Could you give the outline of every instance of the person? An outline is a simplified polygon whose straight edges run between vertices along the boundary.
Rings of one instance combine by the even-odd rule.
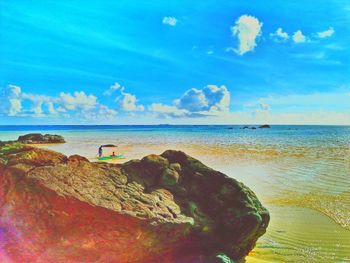
[[[102,146],[100,146],[98,150],[99,159],[100,158],[101,158],[103,153],[102,150]]]
[[[112,154],[113,157],[116,156],[114,150]]]

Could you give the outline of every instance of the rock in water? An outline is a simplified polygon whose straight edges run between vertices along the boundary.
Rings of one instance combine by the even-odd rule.
[[[260,126],[258,127],[260,128],[271,128],[270,125],[265,124]]]
[[[65,143],[65,141],[63,137],[59,135],[55,135],[47,134],[43,135],[39,133],[33,133],[24,135],[18,137],[18,142],[31,144],[30,143],[34,144],[53,143]]]
[[[86,158],[76,155],[69,158],[62,154],[17,143],[1,143],[0,152],[0,261],[21,262],[177,262],[185,263],[204,262],[216,262],[224,254],[234,260],[242,259],[254,246],[257,239],[264,234],[269,222],[269,213],[261,204],[254,193],[241,183],[214,170],[182,152],[169,150],[160,155],[150,155],[140,160],[135,160],[122,164],[95,163],[89,162]]]

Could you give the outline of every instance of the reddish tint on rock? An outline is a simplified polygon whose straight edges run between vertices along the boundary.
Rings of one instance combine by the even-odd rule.
[[[217,262],[217,253],[223,253],[236,260],[243,258],[254,246],[257,239],[264,234],[269,221],[269,213],[261,204],[253,192],[241,183],[214,170],[182,152],[168,150],[161,155],[150,155],[140,160],[134,160],[120,165],[89,162],[86,158],[75,155],[68,158],[60,153],[22,145],[17,143],[0,143],[0,262],[10,263],[25,262],[111,262],[115,263],[168,262],[178,263]]]
[[[176,254],[187,254],[186,249],[191,248],[190,253],[194,253],[195,240],[183,234],[189,229],[180,226],[175,231],[174,227],[169,228],[161,226],[151,227],[149,223],[134,217],[122,215],[104,208],[90,205],[73,198],[59,196],[54,192],[36,183],[24,178],[15,181],[15,179],[5,180],[3,176],[1,182],[1,189],[7,188],[7,197],[1,196],[2,203],[7,204],[1,207],[1,216],[0,220],[1,230],[1,245],[0,256],[1,262],[127,262],[172,262]]]

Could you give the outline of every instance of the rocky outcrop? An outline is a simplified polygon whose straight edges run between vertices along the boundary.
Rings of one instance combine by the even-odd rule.
[[[39,133],[30,133],[32,134],[28,134],[21,136],[19,136],[17,141],[22,143],[29,144],[38,144],[57,143],[65,143],[65,141],[63,137],[59,135],[55,135],[47,134],[44,135]]]
[[[252,126],[244,126],[239,129],[254,129],[255,131],[256,127]]]
[[[270,125],[265,124],[260,126],[258,127],[260,128],[271,128]]]
[[[225,257],[222,253],[235,260],[242,258],[254,247],[256,241],[266,230],[269,220],[269,213],[261,204],[253,192],[241,183],[214,170],[182,152],[169,150],[160,155],[149,155],[140,160],[135,160],[122,164],[94,163],[78,155],[67,157],[62,154],[17,143],[3,143],[0,148],[0,261],[9,260],[16,262],[180,262],[184,263],[201,262],[215,262]]]

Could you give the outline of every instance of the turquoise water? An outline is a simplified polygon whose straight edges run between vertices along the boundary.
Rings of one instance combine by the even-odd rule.
[[[290,147],[308,147],[315,150],[314,154],[319,153],[322,149],[332,147],[349,147],[350,141],[350,126],[274,126],[269,129],[241,129],[242,126],[0,126],[0,140],[13,140],[22,134],[31,132],[52,133],[62,134],[67,140],[88,141],[94,140],[99,141],[117,141],[123,144],[134,143],[155,144],[153,143],[186,144],[219,145],[236,145],[240,144],[255,147],[263,147],[266,149],[270,149]]]
[[[350,126],[273,126],[269,129],[241,129],[241,126],[164,126],[0,126],[0,140],[15,140],[20,135],[31,132],[52,133],[63,135],[67,139],[67,144],[60,144],[45,147],[68,154],[79,154],[96,161],[98,145],[110,143],[119,145],[119,153],[123,153],[126,158],[117,162],[123,162],[130,159],[139,158],[151,153],[160,153],[169,148],[182,150],[199,159],[206,164],[243,182],[256,192],[259,198],[271,213],[271,222],[267,232],[259,241],[255,249],[247,258],[247,262],[320,262],[350,262]]]

